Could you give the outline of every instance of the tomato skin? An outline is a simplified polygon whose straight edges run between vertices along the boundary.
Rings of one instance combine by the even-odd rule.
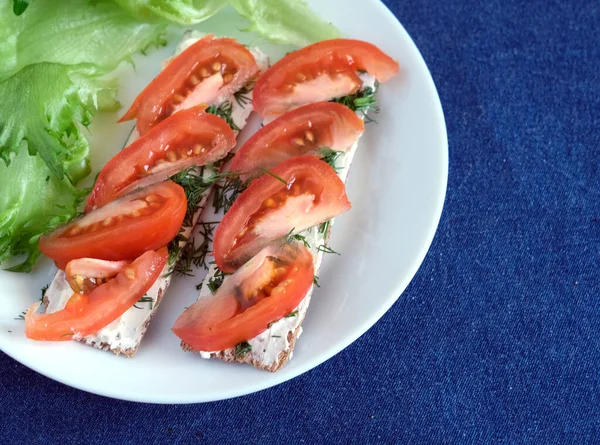
[[[269,324],[284,317],[294,310],[310,290],[314,279],[314,269],[312,255],[300,242],[288,243],[274,243],[266,247],[231,276],[226,279],[214,295],[201,298],[186,310],[176,321],[173,327],[174,333],[195,350],[204,351],[218,351],[233,347],[241,342],[255,337],[268,329]],[[241,307],[239,293],[250,294],[276,272],[277,262],[286,264],[286,272],[278,278],[281,284],[274,288],[269,296],[265,296],[247,307]]]
[[[194,107],[174,114],[154,127],[146,134],[115,155],[102,169],[88,199],[85,211],[89,212],[96,207],[100,207],[116,198],[139,187],[166,180],[172,175],[193,165],[203,165],[214,162],[222,158],[235,146],[236,140],[235,134],[223,119],[205,112],[203,107]]]
[[[292,230],[296,233],[331,219],[350,209],[351,205],[346,195],[345,186],[330,165],[312,156],[297,156],[283,162],[271,170],[271,174],[266,174],[254,180],[246,190],[239,196],[216,229],[214,239],[214,256],[217,266],[224,272],[233,272],[271,241],[284,236]],[[264,204],[271,198],[282,193],[286,194],[284,204],[270,211]],[[295,184],[307,183],[310,189],[292,197]],[[256,221],[252,227],[248,226],[252,221]],[[282,183],[279,178],[283,179],[287,184]],[[252,220],[260,215],[259,219]]]
[[[399,64],[374,45],[360,40],[342,39],[334,39],[320,42],[290,53],[273,65],[258,79],[253,92],[253,108],[264,118],[275,116],[308,103],[335,98],[356,92],[361,83],[356,71],[366,71],[371,74],[380,82],[385,82],[398,72]]]
[[[29,309],[25,317],[26,328],[25,333],[27,337],[34,340],[51,341],[63,341],[81,338],[95,333],[119,317],[136,303],[152,286],[162,271],[168,259],[168,252],[166,246],[157,252],[153,251],[146,252],[130,264],[125,270],[109,281],[94,289],[89,295],[83,294],[75,294],[67,303],[64,309],[50,314],[39,314],[35,313],[41,303],[34,303]]]
[[[55,261],[60,270],[64,268],[70,260],[81,258],[93,258],[112,261],[125,260],[133,260],[148,250],[152,250],[165,246],[177,235],[186,212],[187,202],[183,188],[171,181],[165,181],[126,195],[69,223],[40,238],[40,251]]]
[[[244,46],[235,40],[228,38],[215,38],[212,34],[204,37],[192,45],[172,60],[137,97],[131,107],[120,120],[120,122],[137,118],[137,124],[138,133],[142,136],[155,125],[169,115],[181,108],[186,108],[203,103],[210,105],[222,102],[243,86],[254,76],[258,73],[258,67],[252,53]],[[227,68],[236,70],[231,79],[224,83],[225,72],[220,80],[213,76],[207,77],[214,85],[200,95],[194,96],[197,87],[202,88],[204,82],[189,84],[192,75],[198,80],[206,78],[196,71],[205,67],[209,68],[216,60],[223,61]],[[176,92],[189,95],[190,100],[184,99],[174,110],[173,100]],[[189,88],[193,88],[191,94]]]
[[[257,170],[264,169],[271,169],[281,162],[294,156],[308,154],[319,156],[316,150],[322,147],[327,147],[337,151],[348,151],[363,133],[364,129],[364,123],[356,114],[348,108],[340,104],[331,102],[320,102],[307,105],[286,113],[263,127],[258,131],[236,152],[230,167],[231,171],[240,172],[243,180],[256,175]]]

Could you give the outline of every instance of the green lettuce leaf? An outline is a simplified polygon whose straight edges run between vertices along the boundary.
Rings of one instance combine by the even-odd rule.
[[[175,0],[171,1],[151,0],[115,0],[119,5],[139,19],[157,21],[164,21],[184,25],[190,25],[199,23],[211,17],[224,7],[230,5],[241,15],[252,22],[245,31],[253,31],[274,42],[302,46],[322,40],[340,37],[340,33],[335,27],[319,18],[306,4],[303,0]]]
[[[0,262],[14,255],[24,254],[26,258],[22,263],[10,270],[28,273],[39,256],[38,243],[40,235],[47,232],[68,221],[76,215],[79,202],[84,198],[86,191],[76,189],[67,178],[59,179],[54,176],[40,157],[29,155],[24,146],[12,160],[10,167],[0,163],[0,233]]]
[[[304,46],[322,40],[338,38],[342,35],[337,28],[321,19],[301,0],[231,0],[231,4],[239,14],[250,20],[251,24],[246,30],[256,32],[274,42],[299,46]]]
[[[229,4],[229,0],[175,0],[171,1],[157,0],[115,0],[122,8],[140,20],[149,21],[165,21],[182,25],[190,25],[199,23],[211,17]]]
[[[87,127],[96,108],[98,93],[112,94],[114,103],[115,85],[98,79],[94,81],[86,75],[84,70],[77,73],[70,67],[54,64],[43,63],[28,66],[15,75],[0,83],[0,95],[3,99],[0,103],[0,156],[8,166],[12,165],[11,158],[25,147],[31,155],[39,155],[53,176],[60,180],[66,177],[74,184],[89,174],[89,144],[83,133],[80,124]]]
[[[23,14],[17,17],[12,12],[9,2],[1,2],[0,11],[0,79],[5,79],[29,65],[44,62],[72,65],[86,64],[103,73],[111,72],[124,60],[129,60],[132,55],[162,41],[161,37],[167,26],[163,24],[149,24],[135,19],[111,0],[63,0],[59,1],[39,0],[32,3]]]

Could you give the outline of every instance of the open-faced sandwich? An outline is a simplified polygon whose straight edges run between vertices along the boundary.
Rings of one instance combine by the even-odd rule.
[[[375,46],[361,41],[340,39],[321,42],[291,53],[273,65],[258,79],[253,94],[253,107],[263,117],[265,125],[238,150],[232,160],[226,184],[219,187],[214,197],[215,209],[206,209],[201,218],[207,221],[222,217],[213,238],[214,261],[203,283],[198,300],[183,312],[172,329],[182,340],[182,349],[201,353],[201,357],[248,363],[260,369],[276,371],[290,359],[306,313],[324,253],[334,252],[327,244],[334,217],[350,209],[344,184],[361,135],[366,112],[375,105],[374,95],[379,85],[397,73],[399,65]]]
[[[137,118],[136,126],[125,148],[107,163],[98,176],[82,216],[43,237],[40,243],[41,251],[55,261],[59,269],[45,294],[43,313],[37,313],[37,305],[32,306],[26,316],[26,336],[38,340],[78,340],[94,347],[129,356],[136,353],[148,326],[166,292],[179,258],[201,213],[224,158],[236,144],[236,135],[245,125],[251,110],[251,91],[257,76],[268,67],[268,60],[259,50],[249,49],[232,39],[187,33],[178,47],[176,57],[168,60],[162,71],[140,94],[122,120]]]

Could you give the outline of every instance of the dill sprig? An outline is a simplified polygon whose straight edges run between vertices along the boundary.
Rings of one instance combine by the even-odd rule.
[[[150,308],[152,311],[154,301],[152,297],[147,297],[149,296],[145,295],[139,299],[137,303],[150,303]],[[133,306],[138,309],[143,309],[135,304]]]
[[[375,120],[367,115],[370,112],[379,113],[379,106],[377,101],[374,97],[379,85],[378,82],[375,82],[375,88],[368,87],[353,94],[331,100],[346,106],[355,112],[359,112],[363,114],[366,124]]]
[[[214,183],[220,179],[220,176],[213,174],[207,178],[204,177],[204,166],[193,166],[170,177],[170,179],[183,187],[187,200],[187,209],[182,226],[188,227],[192,226],[194,214],[200,209],[200,203],[206,192]]]
[[[181,233],[174,239],[178,241],[176,246],[170,246],[169,255],[170,259],[176,262],[170,273],[175,273],[181,276],[193,276],[193,267],[198,268],[202,267],[208,269],[206,261],[209,251],[209,245],[212,240],[214,230],[218,222],[200,222],[199,225],[200,228],[198,233],[203,238],[201,243],[197,246],[194,237],[187,239]],[[171,260],[169,264],[173,264]]]
[[[319,233],[327,235],[328,231],[329,232],[331,224],[331,220],[328,220],[320,225],[318,230],[319,232]]]
[[[223,283],[223,282],[227,275],[231,275],[223,272],[219,269],[217,268],[213,276],[208,280],[207,285],[210,290],[213,294],[220,288]]]
[[[224,101],[221,105],[217,106],[216,105],[212,105],[206,109],[206,112],[213,114],[217,116],[226,121],[226,122],[230,127],[233,131],[238,132],[242,130],[237,126],[233,120],[232,115],[232,103],[228,101]]]
[[[341,255],[340,253],[327,246],[324,244],[317,247],[317,250],[321,252],[330,254]]]
[[[260,168],[258,169],[264,173],[269,175],[281,182],[287,186],[287,181],[279,176],[268,170],[263,168]]]
[[[45,286],[41,288],[41,293],[40,302],[43,303],[44,301],[45,296],[47,291],[49,287],[49,285],[45,285]]]
[[[295,228],[293,228],[285,235],[284,239],[288,242],[291,242],[295,240],[302,242],[306,248],[310,248],[311,247],[306,238],[304,235],[297,234],[293,234]]]
[[[215,183],[213,199],[213,207],[215,212],[221,212],[219,211],[227,212],[231,207],[239,195],[249,186],[250,180],[242,181],[238,173],[230,172],[223,174],[225,180]]]
[[[246,341],[242,341],[235,346],[234,351],[234,357],[237,358],[239,357],[242,358],[248,353],[252,351],[252,348],[250,344]]]
[[[249,82],[243,87],[233,94],[234,98],[240,107],[246,108],[245,106],[252,103],[252,99],[249,95],[253,90],[255,85],[255,81]]]
[[[323,146],[316,151],[321,155],[321,160],[327,163],[337,172],[340,169],[336,165],[338,158],[345,152],[341,151],[336,151],[328,147]]]

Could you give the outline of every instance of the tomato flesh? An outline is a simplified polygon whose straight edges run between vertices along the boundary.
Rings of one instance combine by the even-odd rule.
[[[195,350],[208,351],[217,351],[233,347],[241,342],[255,337],[268,329],[269,324],[282,318],[294,310],[310,290],[314,279],[314,269],[312,256],[302,244],[296,242],[288,243],[275,242],[266,247],[232,275],[226,279],[214,295],[201,298],[184,312],[176,321],[173,327],[174,333]]]
[[[295,156],[307,154],[319,156],[318,149],[324,147],[337,151],[348,151],[363,133],[364,129],[364,123],[357,115],[348,108],[338,103],[326,102],[313,103],[289,112],[276,119],[263,127],[250,138],[237,152],[232,160],[230,171],[240,172],[242,180],[256,176],[262,171],[270,169],[287,159]]]
[[[380,82],[385,82],[399,71],[399,64],[374,45],[363,41],[346,39],[335,39],[316,43],[288,54],[268,69],[257,81],[253,94],[253,108],[264,118],[269,119],[305,104],[327,100],[355,93],[362,86],[357,72],[364,71],[370,73]]]
[[[137,140],[117,154],[104,166],[97,179],[86,205],[86,212],[102,206],[118,197],[135,189],[168,179],[172,175],[193,165],[203,165],[214,162],[222,158],[235,146],[236,140],[235,134],[223,119],[203,111],[203,107],[195,107],[175,114],[153,128],[144,136]]]
[[[100,285],[111,279],[123,270],[131,263],[128,261],[108,261],[91,258],[81,258],[72,260],[66,265],[65,274],[67,281],[75,293],[88,293]]]
[[[177,111],[204,103],[208,105],[221,103],[242,87],[259,72],[254,57],[248,49],[233,39],[227,38],[216,38],[212,35],[207,35],[192,45],[172,60],[140,94],[120,122],[137,118],[137,127],[139,134],[143,135],[159,122]]]
[[[312,156],[299,156],[287,160],[272,169],[271,173],[254,180],[246,190],[238,197],[217,228],[214,238],[214,255],[217,266],[224,272],[233,272],[273,240],[284,236],[292,230],[296,233],[329,220],[350,209],[351,205],[346,195],[345,186],[330,165]]]
[[[95,333],[119,317],[136,303],[151,287],[159,276],[168,259],[168,252],[166,248],[162,248],[158,252],[150,251],[146,252],[126,267],[112,279],[94,289],[88,294],[75,293],[62,310],[48,314],[41,314],[35,313],[41,303],[36,303],[30,307],[25,317],[26,326],[25,331],[27,337],[34,340],[61,341],[76,339]]]
[[[152,250],[165,246],[177,235],[186,212],[187,202],[183,188],[171,181],[165,181],[128,194],[69,223],[40,238],[40,250],[47,256],[54,260],[58,267],[63,269],[69,261],[79,258],[93,258],[114,261],[135,259],[147,250]]]

